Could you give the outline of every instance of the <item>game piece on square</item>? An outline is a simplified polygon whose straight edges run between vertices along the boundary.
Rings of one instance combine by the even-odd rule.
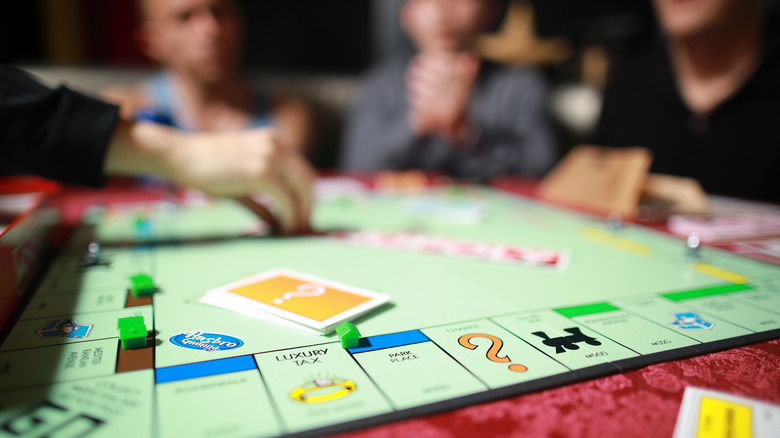
[[[137,325],[139,326],[124,327],[119,329],[120,333],[119,339],[123,350],[129,349],[144,348],[147,344],[146,339],[148,332],[144,325]]]
[[[146,213],[142,212],[138,212],[135,216],[134,223],[136,238],[143,240],[148,240],[151,236],[151,225],[147,217]]]
[[[621,231],[623,227],[623,219],[622,215],[618,212],[612,212],[608,214],[606,219],[608,228],[614,233]]]
[[[88,251],[86,257],[86,266],[95,266],[100,264],[100,247],[99,243],[95,241],[91,241],[88,246]]]
[[[144,347],[146,346],[146,337],[148,333],[143,316],[134,316],[132,317],[119,318],[117,321],[117,327],[120,333],[119,339],[121,340],[122,349],[132,349]]]
[[[118,318],[117,323],[117,329],[123,329],[121,328],[136,326],[141,325],[145,325],[143,316],[134,316],[130,317]]]
[[[286,269],[274,269],[264,273],[254,275],[208,291],[199,301],[234,311],[253,317],[263,319],[316,334],[329,334],[341,323],[360,316],[390,300],[388,295],[347,285]]]
[[[699,260],[700,256],[701,238],[699,234],[694,232],[689,234],[686,240],[687,255],[689,259]]]
[[[601,342],[596,339],[582,333],[580,327],[570,327],[563,330],[571,335],[551,338],[543,331],[533,332],[534,335],[544,339],[543,343],[548,346],[556,348],[555,353],[557,354],[564,353],[568,350],[579,350],[577,343],[584,342],[590,345],[597,346],[601,345]]]
[[[155,286],[153,281],[149,275],[145,274],[137,274],[129,278],[131,282],[131,291],[134,297],[145,296],[152,295],[155,291]]]
[[[354,348],[358,346],[360,337],[361,337],[359,330],[357,328],[352,322],[346,321],[341,324],[336,328],[336,332],[340,339],[343,348]]]

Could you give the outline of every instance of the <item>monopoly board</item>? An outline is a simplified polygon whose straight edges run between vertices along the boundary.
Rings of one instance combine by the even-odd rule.
[[[453,191],[441,188],[410,195],[366,192],[318,200],[313,223],[322,236],[269,238],[253,216],[229,200],[113,206],[93,210],[54,259],[0,346],[0,436],[125,436],[264,436],[326,433],[404,418],[542,389],[664,361],[780,337],[780,268],[707,247],[691,255],[682,241],[636,225],[609,226],[605,221],[483,188]],[[357,347],[344,350],[335,334],[319,335],[201,303],[207,290],[279,268],[390,296],[389,302],[354,320],[363,337]],[[122,350],[118,339],[117,318],[142,315],[150,333],[146,348]],[[135,297],[128,292],[130,275],[149,273],[158,288],[152,297]],[[100,242],[100,260],[89,267],[84,258],[90,242]],[[279,303],[323,298],[302,294],[275,297]]]

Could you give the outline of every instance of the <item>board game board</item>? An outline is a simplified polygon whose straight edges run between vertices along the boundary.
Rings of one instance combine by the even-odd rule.
[[[324,235],[292,238],[264,238],[262,225],[238,205],[226,200],[103,207],[92,211],[55,258],[0,346],[0,436],[79,436],[91,431],[96,436],[249,436],[318,434],[364,426],[532,391],[673,359],[780,337],[780,268],[705,247],[694,258],[680,240],[635,225],[609,226],[605,221],[490,190],[472,188],[464,190],[437,189],[412,195],[365,193],[319,200],[313,222]],[[319,336],[199,302],[208,290],[275,269],[283,269],[391,296],[389,302],[354,321],[363,335],[357,348],[343,349],[336,335]],[[142,315],[151,334],[147,348],[123,351],[118,344],[117,318]],[[128,291],[130,275],[149,273],[158,287],[152,298],[134,298]],[[100,264],[84,266],[88,244],[100,241]],[[310,299],[305,296],[288,296],[284,301]]]

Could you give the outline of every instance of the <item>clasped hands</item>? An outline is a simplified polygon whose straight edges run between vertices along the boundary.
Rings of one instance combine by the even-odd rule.
[[[472,91],[479,69],[479,60],[472,54],[465,52],[421,52],[413,58],[405,74],[406,96],[410,106],[409,121],[413,131],[420,136],[435,135],[445,138],[455,145],[461,145],[473,136],[474,125],[468,116],[468,106]]]

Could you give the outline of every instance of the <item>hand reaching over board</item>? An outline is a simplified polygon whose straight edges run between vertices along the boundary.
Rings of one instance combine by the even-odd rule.
[[[120,174],[151,173],[162,176],[182,186],[196,188],[212,195],[235,197],[256,213],[263,210],[258,204],[252,202],[247,195],[259,192],[267,193],[276,201],[281,231],[284,235],[307,231],[312,201],[311,188],[315,173],[299,154],[282,146],[276,133],[270,129],[260,129],[248,131],[189,134],[158,125],[149,123],[134,124],[126,123],[117,129],[107,154],[105,165],[106,173]],[[274,227],[269,214],[260,214],[261,218]]]

